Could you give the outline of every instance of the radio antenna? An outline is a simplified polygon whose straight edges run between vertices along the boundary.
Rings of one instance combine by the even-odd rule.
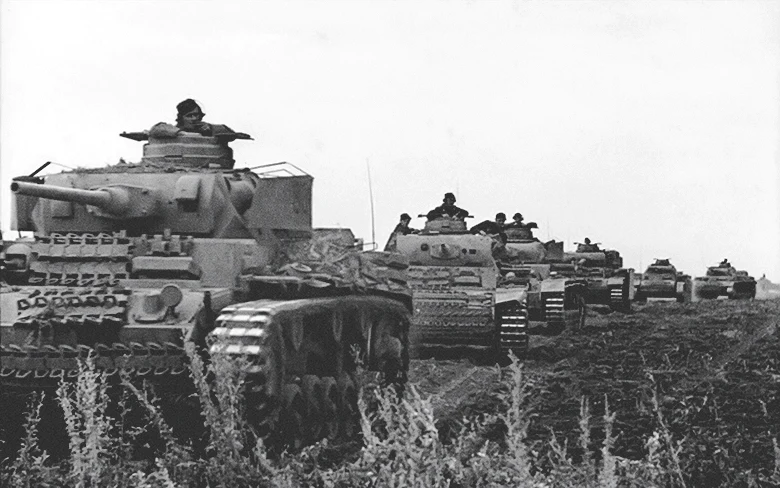
[[[374,201],[372,187],[372,183],[371,176],[369,159],[366,157],[366,163],[368,183],[369,194],[370,200],[371,224],[371,240],[372,250],[375,250],[377,247],[375,235],[375,224]]]

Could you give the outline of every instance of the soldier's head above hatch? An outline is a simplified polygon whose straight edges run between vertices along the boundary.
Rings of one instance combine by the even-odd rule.
[[[411,221],[411,217],[410,215],[406,213],[402,213],[400,216],[400,222],[404,223],[408,225]]]
[[[443,200],[443,203],[448,205],[452,205],[456,202],[456,198],[454,194],[450,192],[446,193],[445,193]]]
[[[176,125],[181,129],[187,131],[193,131],[197,132],[202,125],[205,114],[199,105],[195,100],[189,98],[179,103],[176,107],[177,109]]]
[[[518,212],[513,215],[513,220],[518,223],[523,221],[523,217],[524,218],[522,214]]]
[[[499,225],[503,225],[506,221],[506,215],[502,212],[500,212],[496,214],[495,218],[495,222],[499,224]]]
[[[591,241],[587,236],[584,240],[584,244],[589,245],[591,244]]]

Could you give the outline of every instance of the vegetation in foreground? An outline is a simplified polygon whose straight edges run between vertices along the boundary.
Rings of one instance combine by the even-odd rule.
[[[393,389],[382,389],[369,377],[359,403],[362,446],[329,446],[325,440],[298,453],[272,454],[243,419],[241,368],[223,357],[206,366],[191,352],[193,378],[205,428],[201,439],[185,441],[175,436],[163,417],[158,401],[147,391],[126,381],[120,399],[112,395],[106,379],[96,372],[91,362],[84,363],[77,383],[61,383],[56,395],[65,419],[70,457],[55,460],[41,448],[37,433],[42,411],[40,399],[32,403],[26,421],[26,435],[15,459],[5,460],[0,467],[0,485],[20,487],[289,487],[303,486],[344,487],[477,487],[504,486],[553,487],[613,487],[688,486],[680,453],[691,448],[687,439],[673,439],[655,395],[650,401],[656,414],[656,430],[645,442],[644,458],[631,460],[614,455],[613,414],[605,397],[603,417],[593,418],[587,398],[581,401],[577,446],[559,441],[553,433],[544,449],[528,441],[527,432],[532,412],[527,406],[535,388],[525,377],[522,365],[516,361],[502,371],[503,405],[499,413],[464,419],[459,434],[443,440],[436,426],[430,398],[423,398],[412,385],[401,399]],[[752,476],[750,486],[780,485],[780,450],[775,442],[775,471],[768,477]]]

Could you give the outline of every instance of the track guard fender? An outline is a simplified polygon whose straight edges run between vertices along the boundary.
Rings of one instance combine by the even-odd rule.
[[[551,293],[564,293],[567,288],[567,281],[563,279],[552,279],[548,280],[543,280],[541,283],[541,290],[542,294]]]
[[[520,288],[497,288],[495,295],[495,305],[497,306],[515,301],[522,304],[527,302],[528,293],[526,289]]]

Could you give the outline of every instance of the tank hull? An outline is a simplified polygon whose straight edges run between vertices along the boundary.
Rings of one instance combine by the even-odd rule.
[[[739,271],[724,260],[720,265],[708,268],[706,276],[694,278],[694,296],[698,299],[723,299],[746,300],[755,299],[757,288],[757,281],[744,271]]]
[[[721,299],[746,300],[755,298],[756,292],[756,281],[738,281],[726,280],[704,279],[696,279],[694,288],[697,299]]]
[[[415,354],[426,355],[447,351],[458,355],[476,351],[497,357],[511,349],[519,356],[523,355],[527,347],[527,334],[526,289],[498,290],[497,283],[499,273],[491,254],[492,239],[482,236],[459,233],[441,233],[439,225],[436,231],[415,235],[397,236],[397,249],[409,259],[408,277],[413,296],[412,343]]]

